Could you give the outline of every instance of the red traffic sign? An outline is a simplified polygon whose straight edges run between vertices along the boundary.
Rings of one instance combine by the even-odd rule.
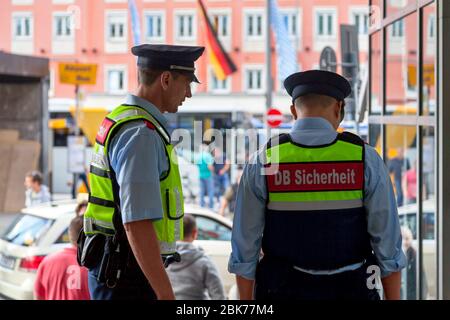
[[[270,127],[274,128],[279,127],[283,120],[283,116],[282,114],[278,109],[272,108],[267,111],[267,123]]]

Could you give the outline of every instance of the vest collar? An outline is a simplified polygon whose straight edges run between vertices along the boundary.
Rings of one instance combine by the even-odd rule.
[[[132,105],[136,105],[144,109],[152,115],[163,127],[166,132],[170,132],[168,130],[168,121],[161,111],[155,106],[150,102],[144,99],[132,94],[128,94],[125,100],[125,104]]]

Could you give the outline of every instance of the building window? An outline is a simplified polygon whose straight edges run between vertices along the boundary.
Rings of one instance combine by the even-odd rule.
[[[73,35],[72,30],[72,16],[69,14],[55,14],[54,19],[54,35],[59,38],[69,38]]]
[[[164,38],[164,24],[163,15],[161,14],[146,14],[145,16],[146,30],[146,35],[147,39],[152,40],[160,40]]]
[[[108,39],[111,40],[121,40],[121,41],[125,40],[126,34],[126,28],[127,18],[126,14],[119,13],[115,14],[110,13],[107,18],[108,20],[107,29]]]
[[[14,38],[20,38],[24,39],[33,37],[32,36],[32,19],[31,15],[14,15],[13,18],[13,30]]]
[[[126,77],[125,69],[123,68],[110,68],[108,69],[107,70],[107,89],[108,93],[115,94],[121,94],[125,92],[126,90],[126,81],[125,77]]]
[[[391,29],[391,36],[394,38],[400,38],[404,37],[404,20],[401,20],[394,22]]]
[[[261,13],[254,13],[250,14],[246,14],[246,31],[245,33],[247,37],[262,37],[263,33],[263,17]]]
[[[335,24],[336,16],[335,12],[327,11],[321,11],[316,13],[317,33],[318,37],[332,37],[336,35]]]
[[[246,70],[245,75],[245,86],[246,91],[251,92],[259,92],[263,90],[263,73],[261,68],[250,68]]]
[[[211,69],[210,74],[210,91],[216,93],[229,93],[230,91],[230,82],[231,76],[229,76],[223,80],[219,80],[216,76],[213,70],[214,69]]]
[[[176,16],[177,26],[176,24],[177,32],[177,38],[181,40],[191,40],[195,37],[194,30],[195,26],[194,25],[194,15],[192,14],[181,14]]]
[[[298,15],[295,13],[283,13],[282,16],[284,22],[289,36],[294,37],[298,35]]]
[[[212,17],[212,23],[219,37],[226,37],[230,36],[229,25],[229,16],[226,14],[213,14]]]
[[[369,17],[368,13],[362,12],[353,12],[352,17],[352,24],[356,26],[359,35],[366,35],[368,34],[369,24]]]
[[[434,15],[429,15],[428,24],[428,38],[430,39],[434,39],[436,34],[436,30],[435,17]]]

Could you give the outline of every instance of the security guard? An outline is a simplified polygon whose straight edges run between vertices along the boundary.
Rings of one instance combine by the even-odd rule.
[[[198,81],[194,73],[194,63],[202,54],[205,48],[201,47],[144,44],[132,48],[132,52],[137,58],[139,85],[134,95],[129,93],[124,103],[107,115],[98,132],[89,174],[91,189],[88,207],[84,217],[84,235],[79,238],[80,263],[89,267],[89,286],[92,299],[174,299],[174,294],[164,267],[179,259],[175,246],[176,240],[182,239],[183,198],[182,187],[176,157],[163,112],[175,113],[185,100],[192,97],[190,84]]]
[[[291,132],[271,139],[247,164],[239,186],[232,235],[232,252],[229,263],[229,271],[236,274],[238,287],[241,299],[358,299],[373,300],[379,299],[376,277],[380,275],[386,299],[400,299],[400,271],[405,265],[405,258],[401,246],[402,242],[394,193],[385,165],[374,149],[366,144],[357,136],[347,132],[337,133],[337,129],[344,116],[344,100],[351,92],[351,87],[346,79],[337,74],[325,71],[312,70],[293,74],[285,80],[284,85],[292,99],[291,113],[296,121]]]

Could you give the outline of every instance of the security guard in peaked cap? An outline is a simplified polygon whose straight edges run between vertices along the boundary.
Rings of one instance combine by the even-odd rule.
[[[84,216],[84,230],[78,242],[79,254],[79,263],[89,269],[89,288],[92,299],[175,299],[165,267],[181,259],[176,250],[176,241],[183,238],[183,220],[184,210],[182,186],[176,158],[164,112],[175,113],[185,100],[192,97],[190,86],[192,82],[199,82],[195,74],[195,62],[202,54],[205,48],[199,47],[143,44],[132,48],[131,52],[138,57],[138,87],[133,94],[128,94],[125,101],[104,118],[97,135],[89,175],[91,189],[88,207]]]
[[[236,274],[239,292],[241,299],[291,299],[314,300],[327,299],[376,300],[380,299],[375,280],[380,275],[386,299],[400,299],[400,271],[405,265],[397,208],[391,181],[383,161],[375,150],[356,135],[346,132],[338,134],[337,130],[344,114],[345,98],[351,94],[351,87],[347,80],[338,74],[326,71],[312,70],[293,74],[285,80],[284,85],[292,100],[291,112],[296,120],[290,133],[274,137],[251,159],[244,169],[237,196],[232,235],[232,252],[229,262],[229,271]]]

